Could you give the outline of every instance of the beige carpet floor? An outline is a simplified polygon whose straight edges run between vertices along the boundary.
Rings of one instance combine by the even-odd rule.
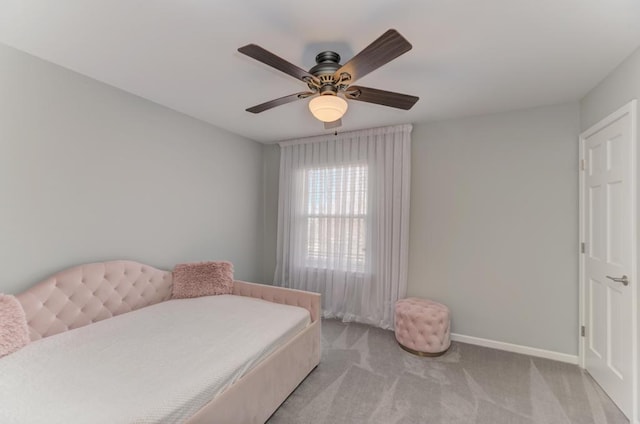
[[[624,416],[587,373],[573,365],[455,342],[446,354],[438,358],[420,358],[403,351],[396,343],[392,332],[354,323],[346,324],[333,320],[324,320],[322,333],[323,355],[320,364],[273,415],[268,422],[272,424],[342,423],[413,424],[421,423],[438,424],[610,424],[629,423]]]

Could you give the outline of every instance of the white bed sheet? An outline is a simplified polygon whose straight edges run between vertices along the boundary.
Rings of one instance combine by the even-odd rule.
[[[183,422],[263,359],[293,337],[310,323],[309,312],[303,308],[273,303],[247,297],[223,295],[191,299],[171,300],[34,342],[17,352],[0,359],[0,423],[110,423],[166,423]]]

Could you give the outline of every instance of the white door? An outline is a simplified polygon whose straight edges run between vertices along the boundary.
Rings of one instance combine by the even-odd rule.
[[[586,369],[628,417],[632,418],[635,369],[635,285],[635,204],[634,158],[635,150],[635,101],[581,135],[583,161],[582,186],[582,234],[585,245],[582,264],[585,336],[584,345],[584,364]]]

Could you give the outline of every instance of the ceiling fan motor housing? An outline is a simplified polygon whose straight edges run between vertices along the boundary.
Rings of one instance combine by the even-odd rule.
[[[315,56],[316,65],[309,70],[309,73],[315,76],[319,80],[320,84],[316,85],[310,83],[309,87],[318,91],[319,94],[324,95],[336,95],[338,91],[338,87],[334,78],[335,73],[342,65],[339,63],[341,58],[338,53],[331,51],[323,51]]]
[[[323,51],[316,55],[315,62],[316,60],[316,65],[309,70],[309,73],[317,77],[319,77],[324,74],[328,74],[332,75],[341,67],[340,63],[340,56],[338,53],[331,51]]]

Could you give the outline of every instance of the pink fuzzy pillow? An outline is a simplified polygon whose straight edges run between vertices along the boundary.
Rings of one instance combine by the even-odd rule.
[[[190,298],[213,295],[226,294],[231,294],[233,287],[233,264],[225,261],[220,261],[216,262],[206,262],[179,264],[174,267],[173,274],[173,279],[172,298]]]
[[[30,341],[26,318],[23,308],[15,296],[0,294],[0,357],[10,354],[20,349],[29,343]]]

